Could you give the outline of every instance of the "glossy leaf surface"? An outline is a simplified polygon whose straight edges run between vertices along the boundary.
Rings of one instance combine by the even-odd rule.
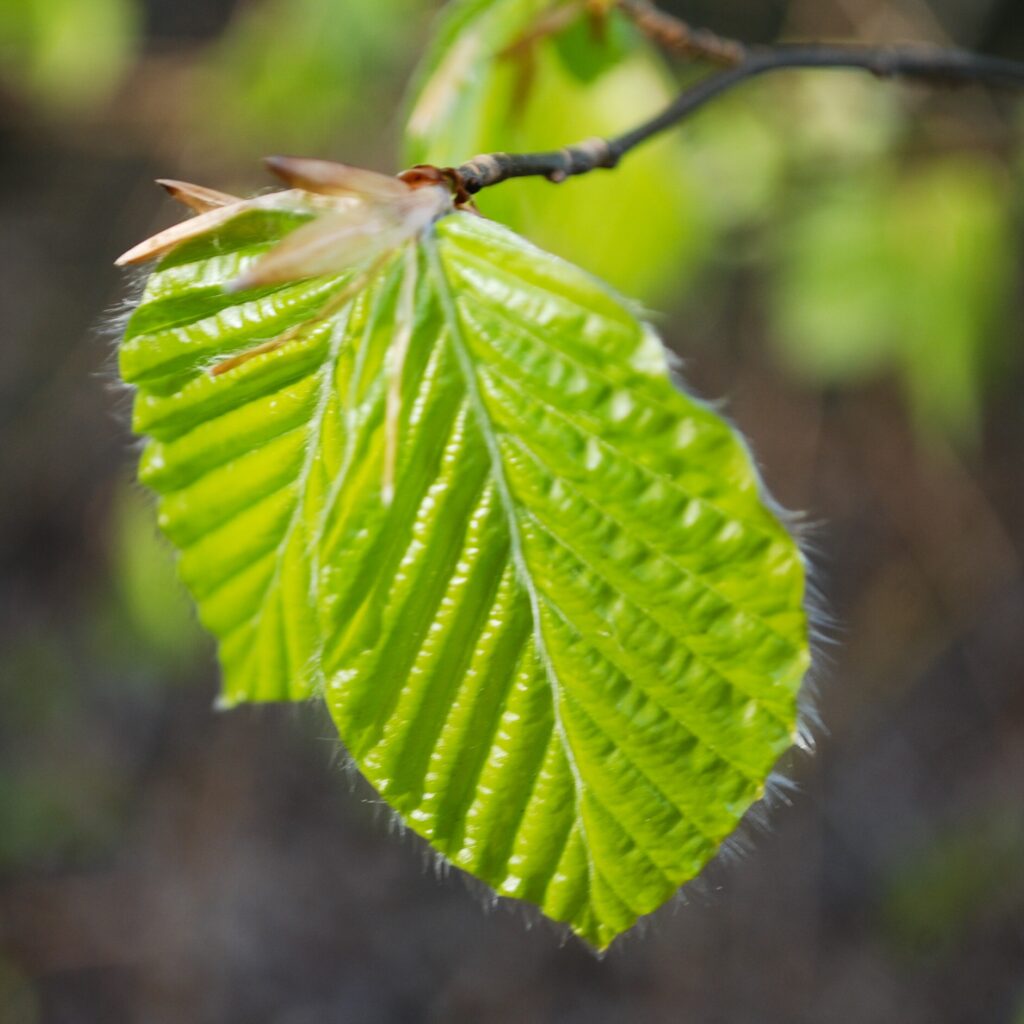
[[[138,390],[134,426],[149,437],[141,477],[160,494],[160,523],[181,551],[181,570],[207,626],[219,639],[227,701],[288,699],[322,691],[346,747],[368,779],[409,825],[448,859],[510,897],[525,899],[601,948],[697,874],[763,790],[766,775],[795,736],[797,691],[807,663],[802,560],[793,541],[762,502],[748,453],[726,422],[671,384],[661,344],[628,306],[592,278],[484,219],[458,213],[440,220],[416,245],[414,261],[396,254],[351,301],[279,347],[213,378],[204,368],[308,318],[344,281],[334,277],[230,296],[221,289],[303,217],[255,210],[170,254],[151,277],[121,349],[122,373]],[[410,340],[402,374],[394,496],[385,501],[386,405],[396,336]]]

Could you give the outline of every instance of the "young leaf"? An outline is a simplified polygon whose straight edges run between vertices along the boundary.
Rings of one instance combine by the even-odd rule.
[[[288,698],[321,688],[341,737],[363,773],[408,825],[449,860],[509,896],[529,901],[601,949],[697,874],[763,790],[766,776],[795,735],[797,690],[808,661],[801,557],[794,542],[763,503],[748,453],[725,421],[672,386],[661,345],[631,309],[594,279],[485,219],[457,212],[421,232],[409,256],[397,251],[349,300],[278,347],[212,377],[203,368],[313,315],[345,281],[321,278],[254,293],[226,294],[222,288],[299,222],[300,216],[256,208],[170,254],[152,276],[121,351],[124,377],[137,386],[136,429],[150,435],[141,475],[161,496],[161,524],[182,551],[182,572],[221,648],[227,700]],[[393,389],[400,364],[393,492],[387,482]]]
[[[219,377],[206,372],[215,363],[307,321],[344,279],[321,279],[231,296],[223,288],[284,234],[307,221],[308,214],[253,209],[232,219],[229,231],[184,244],[165,258],[148,282],[143,300],[128,324],[120,353],[121,376],[138,387],[133,419],[134,429],[150,438],[140,462],[139,478],[161,495],[159,525],[181,553],[178,570],[197,603],[202,623],[218,638],[223,677],[222,702],[300,699],[315,692],[317,636],[308,551],[319,512],[318,495],[327,488],[320,468],[323,424],[338,401],[332,392],[330,354],[340,352],[349,321],[313,324],[279,359],[256,358]]]

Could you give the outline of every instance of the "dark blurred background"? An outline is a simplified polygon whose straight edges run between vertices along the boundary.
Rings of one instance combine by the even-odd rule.
[[[404,88],[437,6],[396,0],[0,0],[0,813],[0,1021],[6,1024],[425,1022],[1024,1022],[1024,427],[1021,284],[1024,104],[974,87],[944,91],[828,72],[756,82],[693,120],[672,142],[674,157],[622,191],[657,216],[643,245],[590,246],[598,270],[648,300],[699,393],[726,399],[780,501],[808,515],[816,585],[836,622],[816,670],[817,753],[783,763],[798,788],[770,811],[768,829],[745,829],[747,853],[720,858],[682,898],[600,960],[523,911],[488,904],[458,877],[436,877],[418,839],[397,836],[365,785],[347,775],[327,715],[314,705],[214,712],[216,661],[176,584],[147,500],[134,485],[128,397],[114,383],[115,316],[129,288],[110,263],[122,250],[176,216],[150,179],[179,176],[223,188],[263,188],[258,156],[282,150],[398,169]],[[1024,7],[1019,0],[699,0],[669,6],[695,21],[751,41],[804,37],[952,43],[1024,60]],[[543,115],[565,143],[591,133],[576,105],[546,97]],[[586,242],[599,211],[569,184],[557,193]]]

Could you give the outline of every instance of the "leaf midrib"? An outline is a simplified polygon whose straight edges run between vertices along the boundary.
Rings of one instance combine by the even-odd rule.
[[[587,837],[582,804],[585,784],[567,733],[560,706],[561,683],[546,645],[541,618],[541,598],[525,557],[515,503],[502,460],[498,438],[480,391],[471,354],[462,334],[462,326],[440,254],[435,233],[432,229],[424,234],[423,243],[430,271],[435,278],[443,316],[448,322],[448,335],[465,382],[468,403],[478,424],[488,452],[498,500],[505,511],[510,537],[510,549],[516,575],[527,594],[534,626],[534,643],[550,687],[555,731],[574,782],[574,817],[578,821],[588,866],[588,890],[596,875],[593,853]]]

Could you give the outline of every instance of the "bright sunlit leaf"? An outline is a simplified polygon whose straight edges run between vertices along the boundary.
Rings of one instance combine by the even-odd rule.
[[[237,217],[171,251],[151,276],[121,348],[122,373],[137,389],[135,428],[149,437],[139,474],[160,496],[160,524],[181,552],[181,572],[219,646],[227,703],[323,695],[350,754],[384,799],[443,856],[506,895],[528,901],[601,949],[697,874],[764,789],[766,776],[795,736],[797,691],[808,662],[801,553],[764,502],[748,452],[728,423],[672,384],[661,344],[633,310],[598,281],[491,222],[464,212],[440,216],[359,279],[356,271],[240,292],[227,291],[291,231],[308,231],[312,211],[243,207]],[[287,343],[259,351],[287,330]]]

